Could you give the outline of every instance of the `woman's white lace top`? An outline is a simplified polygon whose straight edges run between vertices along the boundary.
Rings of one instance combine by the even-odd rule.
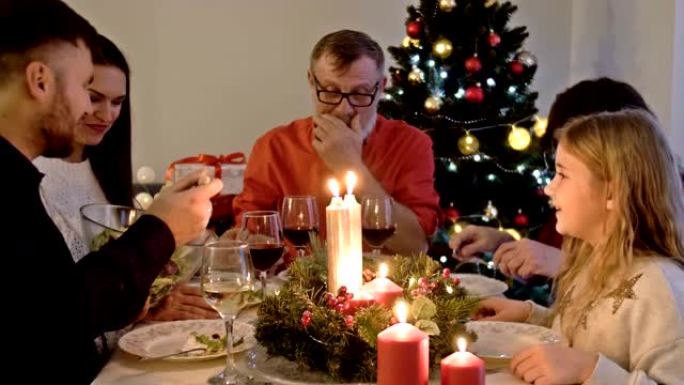
[[[89,160],[76,163],[67,162],[62,159],[39,157],[32,162],[45,175],[40,186],[41,197],[47,212],[62,234],[74,260],[77,261],[90,252],[90,247],[84,237],[80,212],[80,207],[92,203],[107,203],[107,200],[93,172]]]

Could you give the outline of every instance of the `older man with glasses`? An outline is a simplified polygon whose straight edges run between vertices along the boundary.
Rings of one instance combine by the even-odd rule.
[[[284,196],[307,194],[317,196],[322,225],[326,222],[323,207],[330,195],[324,183],[332,175],[340,178],[346,170],[353,170],[359,175],[358,196],[385,195],[393,197],[396,232],[384,245],[388,251],[409,254],[427,250],[427,239],[436,229],[438,213],[438,197],[433,184],[434,163],[431,138],[403,121],[388,120],[377,114],[377,106],[386,83],[384,72],[384,57],[381,47],[367,35],[358,31],[342,30],[324,36],[315,46],[311,54],[308,78],[315,109],[314,115],[273,129],[257,140],[252,150],[245,174],[244,191],[233,201],[236,217],[249,210],[277,209]]]

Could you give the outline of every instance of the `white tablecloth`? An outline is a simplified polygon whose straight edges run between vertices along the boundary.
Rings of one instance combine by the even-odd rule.
[[[205,385],[207,379],[221,371],[225,365],[225,359],[218,359],[210,361],[198,362],[141,361],[119,350],[94,381],[92,385]],[[525,384],[506,371],[486,375],[486,385],[520,385]]]

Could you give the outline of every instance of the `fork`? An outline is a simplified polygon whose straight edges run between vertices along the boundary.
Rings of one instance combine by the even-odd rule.
[[[150,357],[140,357],[139,360],[142,361],[146,361],[162,359],[174,356],[186,354],[188,353],[200,351],[204,352],[208,349],[201,347],[197,348],[195,348],[178,352],[163,355]]]

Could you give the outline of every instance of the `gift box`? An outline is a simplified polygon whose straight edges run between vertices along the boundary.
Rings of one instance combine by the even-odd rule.
[[[165,180],[174,182],[188,174],[200,169],[206,169],[209,176],[222,179],[223,184],[223,188],[220,194],[212,199],[213,208],[212,219],[220,219],[232,215],[232,201],[234,197],[242,191],[244,182],[244,173],[246,166],[246,158],[244,154],[240,152],[230,154],[217,156],[201,154],[197,156],[189,157],[173,162],[166,171]]]

